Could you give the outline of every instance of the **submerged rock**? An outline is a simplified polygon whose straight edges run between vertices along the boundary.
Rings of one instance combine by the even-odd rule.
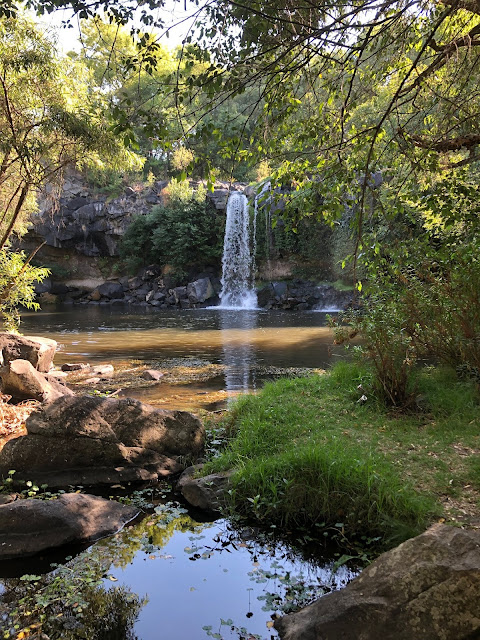
[[[95,496],[81,494],[64,494],[57,499],[51,500],[30,499],[20,500],[0,506],[0,559],[5,559],[33,555],[47,549],[70,543],[79,543],[92,542],[100,538],[116,533],[127,523],[137,516],[139,509]]]
[[[152,369],[146,369],[141,375],[142,379],[149,380],[157,381],[164,377],[164,373],[158,370]]]
[[[465,640],[480,637],[480,531],[465,530],[438,524],[419,536],[382,555],[344,589],[325,596],[310,606],[276,621],[275,626],[283,640],[400,640]]]
[[[39,411],[31,414],[26,423],[27,435],[8,441],[0,453],[0,474],[7,475],[10,469],[17,470],[13,480],[34,480],[38,483],[45,483],[52,487],[75,485],[115,484],[121,482],[150,481],[179,472],[186,466],[182,462],[187,458],[197,458],[203,451],[205,430],[200,420],[188,412],[162,410],[129,398],[118,399],[79,396],[61,398]]]
[[[56,340],[40,337],[28,337],[10,333],[0,333],[0,364],[6,364],[15,360],[28,360],[36,370],[43,372],[47,372],[53,367],[53,360],[57,346]]]

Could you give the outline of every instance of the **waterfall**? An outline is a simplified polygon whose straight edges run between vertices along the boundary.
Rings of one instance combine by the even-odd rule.
[[[257,305],[257,299],[254,284],[253,260],[250,245],[249,214],[247,197],[239,192],[232,192],[228,200],[226,215],[226,224],[222,265],[222,291],[220,297],[220,307],[238,309],[255,309]]]

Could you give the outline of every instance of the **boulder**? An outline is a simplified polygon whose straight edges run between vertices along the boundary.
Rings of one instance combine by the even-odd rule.
[[[0,368],[0,375],[3,393],[10,395],[16,400],[32,399],[47,403],[55,400],[65,395],[73,395],[73,393],[69,388],[62,384],[52,376],[45,375],[36,370],[29,361],[19,359],[8,363],[5,367]]]
[[[90,300],[98,302],[101,298],[102,297],[101,294],[98,289],[95,289],[89,296],[89,298]]]
[[[139,509],[95,496],[80,494],[65,494],[54,500],[28,499],[15,501],[0,506],[0,559],[4,559],[32,555],[48,549],[70,543],[81,543],[90,542],[115,533],[138,515]]]
[[[10,333],[0,333],[0,364],[6,364],[14,360],[28,360],[38,371],[47,372],[53,367],[53,360],[57,346],[56,340],[40,337],[22,336]]]
[[[32,480],[54,487],[73,485],[117,484],[121,482],[150,481],[182,471],[184,458],[197,458],[203,451],[205,430],[199,419],[187,412],[162,410],[129,398],[118,399],[83,396],[61,398],[39,411],[32,413],[26,422],[27,435],[8,441],[0,453],[0,474],[6,475],[11,468],[17,470],[13,481]]]
[[[195,465],[186,469],[180,477],[176,488],[182,495],[189,504],[200,509],[214,513],[220,512],[222,507],[225,503],[225,495],[229,488],[230,484],[230,478],[234,471],[230,470],[226,472],[222,472],[201,477],[194,477],[197,471],[201,469],[203,465]]]
[[[89,368],[89,365],[86,363],[65,363],[61,365],[61,370],[66,372],[77,371],[78,371]]]
[[[106,282],[99,286],[97,290],[101,296],[110,299],[118,299],[124,297],[124,289],[122,285],[118,282]]]
[[[436,524],[421,535],[382,555],[344,589],[327,595],[308,607],[277,620],[274,625],[283,640],[373,640],[379,638],[383,640],[466,640],[480,637],[480,530],[467,530]]]
[[[209,278],[202,278],[188,284],[186,292],[188,297],[189,301],[193,303],[202,303],[211,298],[215,296],[215,292],[213,288],[212,284]]]
[[[172,293],[175,298],[176,303],[178,303],[182,300],[185,300],[187,296],[187,287],[185,286],[181,286],[173,288]]]

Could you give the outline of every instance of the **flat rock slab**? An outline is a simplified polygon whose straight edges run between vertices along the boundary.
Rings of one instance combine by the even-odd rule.
[[[6,559],[37,554],[43,550],[61,546],[66,544],[91,542],[115,533],[138,515],[139,509],[95,496],[80,494],[65,494],[57,499],[50,500],[30,499],[20,500],[0,506],[0,559]]]
[[[184,458],[198,458],[204,450],[205,430],[200,420],[188,412],[161,410],[129,398],[118,399],[83,396],[61,398],[30,415],[26,422],[27,435],[13,439],[6,443],[0,453],[0,474],[7,475],[9,470],[16,469],[13,481],[30,480],[53,487],[79,484],[83,485],[114,484],[121,482],[151,481],[182,471],[185,467]]]
[[[164,373],[158,370],[150,369],[144,371],[141,375],[142,378],[146,380],[152,380],[157,381],[164,377]]]
[[[283,640],[472,640],[480,637],[480,530],[465,530],[437,524],[418,537],[409,540],[378,558],[343,590],[327,595],[308,607],[275,621],[275,626]]]
[[[17,359],[28,360],[36,370],[43,372],[47,372],[51,369],[57,345],[57,341],[50,339],[41,337],[29,336],[22,336],[10,333],[0,333],[0,348],[1,360],[0,364],[5,364]]]

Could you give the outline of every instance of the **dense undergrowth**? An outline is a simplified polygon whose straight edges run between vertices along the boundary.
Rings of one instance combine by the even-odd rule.
[[[229,436],[227,446],[207,467],[207,471],[236,468],[232,488],[229,494],[230,507],[237,513],[286,530],[302,527],[320,535],[329,529],[339,530],[346,541],[379,536],[383,546],[391,546],[419,532],[435,519],[456,517],[479,509],[480,476],[476,453],[480,448],[477,388],[469,382],[458,382],[450,371],[428,368],[417,374],[418,404],[415,412],[404,414],[390,412],[369,393],[371,377],[368,371],[352,364],[340,363],[327,375],[284,380],[266,385],[259,395],[242,397],[224,421]]]

